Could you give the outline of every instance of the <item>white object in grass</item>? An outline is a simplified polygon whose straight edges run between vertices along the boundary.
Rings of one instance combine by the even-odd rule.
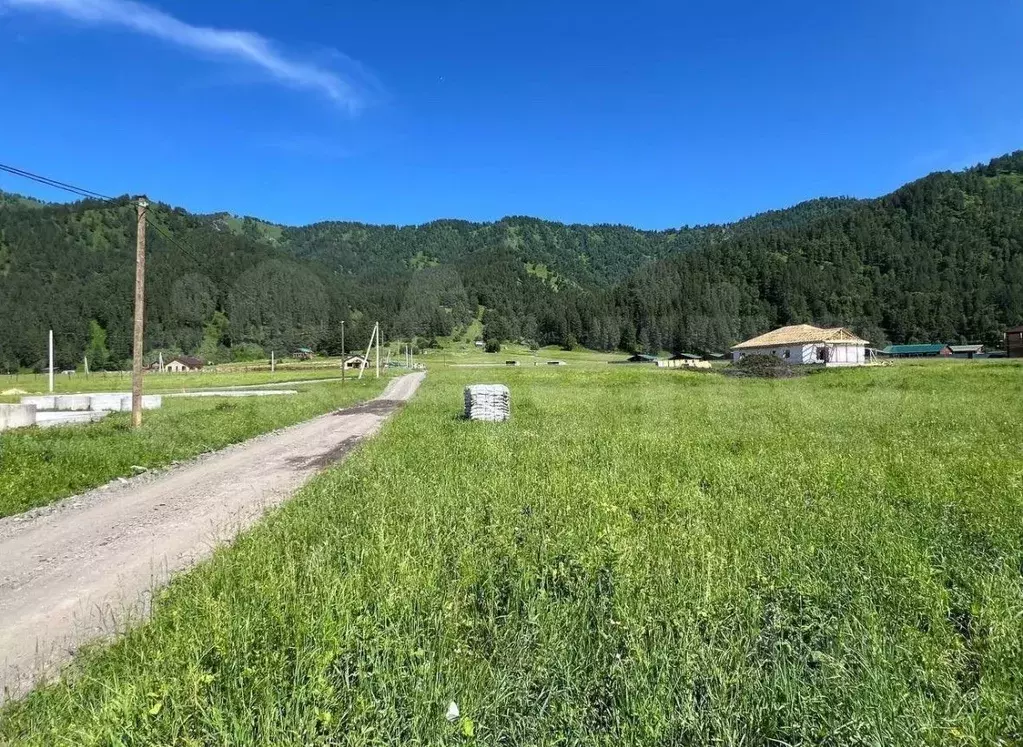
[[[510,414],[510,394],[508,388],[503,385],[471,385],[466,388],[464,393],[465,403],[465,417],[472,420],[501,421],[509,420]]]

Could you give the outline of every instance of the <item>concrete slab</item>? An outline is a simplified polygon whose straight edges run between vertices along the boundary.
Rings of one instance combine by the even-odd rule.
[[[116,412],[125,411],[124,403],[126,398],[125,395],[119,393],[115,394],[94,394],[90,396],[91,402],[90,409],[94,411],[101,411]],[[130,395],[127,398],[128,405],[126,410],[130,410]]]
[[[25,405],[34,404],[39,412],[50,411],[75,412],[94,411],[117,412],[131,410],[131,394],[118,392],[74,395],[54,395],[28,396],[22,397],[21,404]],[[162,405],[162,395],[143,395],[142,404],[144,410],[160,409]]]
[[[131,393],[118,393],[100,393],[88,395],[92,399],[91,409],[95,411],[131,412]],[[162,405],[162,395],[142,395],[142,406],[143,410],[161,409]]]
[[[36,417],[37,409],[35,405],[13,404],[0,404],[0,431],[11,429],[31,426],[36,424]]]
[[[88,395],[58,395],[54,397],[54,410],[59,411],[82,412],[90,410],[91,406],[91,397]]]
[[[36,424],[41,428],[47,428],[72,425],[78,425],[98,422],[111,413],[103,411],[96,412],[92,411],[46,411],[36,413]]]
[[[56,397],[53,395],[46,396],[25,396],[21,398],[21,405],[35,405],[38,411],[49,410],[56,410],[55,401]]]

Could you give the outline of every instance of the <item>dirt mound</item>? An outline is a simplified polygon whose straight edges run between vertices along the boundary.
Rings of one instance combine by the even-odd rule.
[[[724,371],[725,375],[736,377],[753,378],[793,378],[806,375],[809,367],[792,365],[772,355],[755,354],[743,356],[739,361],[731,363]]]

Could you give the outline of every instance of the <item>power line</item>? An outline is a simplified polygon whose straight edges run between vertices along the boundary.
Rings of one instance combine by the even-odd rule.
[[[98,199],[110,202],[116,201],[118,198],[110,197],[94,191],[72,185],[68,183],[53,179],[6,164],[0,163],[0,170],[10,174],[31,180],[41,184],[66,191],[84,198]]]
[[[201,268],[204,264],[186,245],[176,238],[171,235],[162,227],[151,218],[147,212],[147,224],[152,227],[165,239],[175,246],[183,253],[195,262],[197,266]],[[242,296],[260,308],[262,307],[263,301],[251,293],[236,286],[227,290],[228,298],[232,293]]]
[[[181,241],[174,237],[165,229],[153,220],[148,213],[146,217],[148,225],[154,228],[162,237],[175,246],[199,266],[203,266],[203,262],[184,245]]]
[[[108,202],[117,202],[120,198],[111,197],[97,192],[6,164],[0,163],[0,171],[14,175],[88,199],[96,199]],[[152,218],[150,212],[146,210],[146,220],[148,225],[153,227],[162,237],[176,247],[200,267],[205,264],[182,241],[176,238]],[[249,293],[241,293],[257,304],[262,303]],[[238,292],[237,287],[233,291]]]
[[[6,164],[0,163],[0,171],[31,180],[41,184],[63,190],[81,197],[101,200],[113,203],[119,199],[35,173]],[[190,252],[181,242],[173,237],[147,213],[146,218],[148,223],[164,237],[197,263],[202,264],[195,255]]]

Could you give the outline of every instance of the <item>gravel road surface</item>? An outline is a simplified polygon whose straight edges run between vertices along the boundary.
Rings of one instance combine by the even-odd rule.
[[[40,681],[56,673],[82,643],[111,636],[146,615],[151,591],[166,583],[171,575],[194,565],[256,521],[268,509],[284,501],[317,472],[341,458],[359,442],[375,433],[385,419],[414,394],[425,375],[417,372],[393,380],[378,399],[254,439],[167,470],[113,484],[22,515],[0,519],[0,697],[20,697]]]

